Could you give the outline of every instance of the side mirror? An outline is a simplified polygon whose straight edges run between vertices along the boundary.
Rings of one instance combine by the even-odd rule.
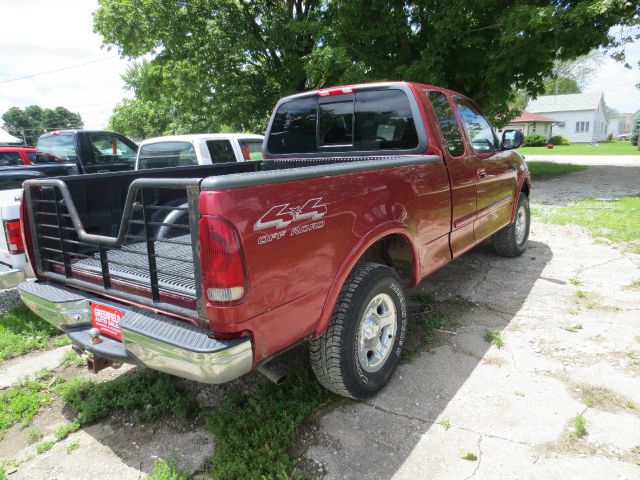
[[[508,150],[515,149],[521,146],[523,142],[524,138],[523,133],[519,130],[509,129],[504,131],[502,135],[501,146],[501,150]]]

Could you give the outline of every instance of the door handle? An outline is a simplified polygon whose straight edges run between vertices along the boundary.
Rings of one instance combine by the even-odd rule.
[[[487,175],[485,169],[481,168],[479,169],[477,169],[476,173],[478,178],[481,179],[486,177]]]

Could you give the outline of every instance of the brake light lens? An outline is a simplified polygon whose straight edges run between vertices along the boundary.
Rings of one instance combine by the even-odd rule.
[[[24,253],[24,245],[20,225],[20,219],[16,219],[14,220],[4,221],[4,229],[7,242],[10,253]]]
[[[237,302],[243,298],[247,290],[247,278],[242,250],[238,234],[232,224],[219,217],[203,216],[199,223],[199,235],[201,250],[201,270],[203,282],[203,289],[207,298],[210,302],[219,303]]]
[[[342,87],[340,88],[332,88],[328,89],[318,90],[318,95],[322,97],[327,96],[337,95],[344,94],[349,94],[354,92],[354,91],[353,87]]]

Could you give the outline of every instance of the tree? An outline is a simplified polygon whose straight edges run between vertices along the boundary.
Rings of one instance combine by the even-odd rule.
[[[582,90],[575,79],[567,77],[560,77],[556,78],[549,79],[544,82],[544,95],[553,95],[570,94],[581,93]]]
[[[103,36],[105,45],[117,47],[121,56],[139,60],[125,76],[137,102],[135,109],[131,104],[116,111],[115,117],[144,114],[146,132],[165,133],[176,131],[215,130],[225,123],[236,129],[262,130],[275,101],[283,95],[343,83],[400,79],[434,84],[458,90],[474,98],[491,116],[499,116],[503,122],[509,120],[509,103],[519,88],[532,96],[544,92],[544,81],[553,75],[554,62],[572,60],[599,47],[619,47],[625,41],[609,36],[609,28],[617,24],[630,25],[639,23],[640,7],[636,2],[577,0],[508,0],[504,2],[456,0],[407,1],[401,0],[195,0],[186,2],[171,0],[101,0],[94,16],[94,29]],[[127,119],[115,118],[117,124],[132,125]]]
[[[636,145],[640,148],[640,140],[639,142],[640,134],[640,113],[638,113],[632,117],[631,124],[631,133],[630,140],[632,145]]]
[[[6,130],[13,135],[19,138],[23,138],[23,134],[27,145],[35,145],[39,136],[46,131],[69,128],[83,128],[83,123],[80,115],[72,112],[65,108],[60,106],[53,109],[43,108],[36,105],[29,105],[23,110],[17,107],[13,107],[6,111],[2,117]]]

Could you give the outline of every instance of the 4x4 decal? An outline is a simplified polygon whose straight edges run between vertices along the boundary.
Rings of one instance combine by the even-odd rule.
[[[307,200],[302,206],[292,206],[289,203],[275,206],[265,213],[254,225],[254,231],[270,228],[274,227],[278,229],[285,228],[293,222],[311,220],[317,220],[323,217],[327,213],[327,209],[326,205],[322,203],[322,197]]]

